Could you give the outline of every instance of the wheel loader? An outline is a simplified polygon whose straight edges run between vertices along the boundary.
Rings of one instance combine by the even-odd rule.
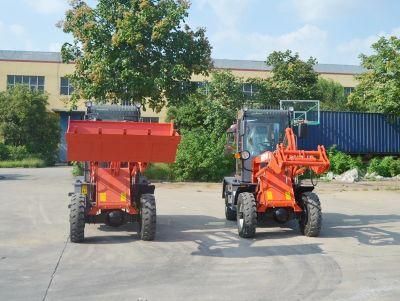
[[[95,105],[88,101],[86,114],[84,120],[69,120],[66,136],[68,161],[75,161],[82,162],[84,169],[84,175],[76,180],[74,187],[74,192],[70,193],[71,199],[70,206],[70,241],[77,243],[82,242],[84,238],[85,224],[100,223],[115,227],[132,222],[137,222],[139,237],[143,240],[154,240],[156,231],[156,204],[154,194],[155,187],[146,178],[143,173],[150,162],[174,162],[180,138],[172,123],[154,123],[140,122],[140,106]]]
[[[315,237],[319,235],[322,221],[321,205],[318,197],[313,191],[315,185],[304,185],[298,178],[310,170],[315,174],[321,174],[328,170],[330,165],[324,146],[318,146],[316,151],[297,150],[297,138],[294,132],[294,128],[298,130],[299,137],[304,137],[308,124],[312,124],[310,116],[312,115],[319,118],[319,102],[315,102],[318,106],[317,110],[309,114],[309,119],[305,118],[306,110],[296,110],[292,107],[281,109],[273,110],[249,109],[241,110],[238,114],[237,122],[228,129],[226,151],[234,153],[236,160],[236,172],[234,176],[224,178],[223,182],[222,197],[225,201],[225,215],[227,220],[237,221],[238,235],[244,238],[251,238],[255,236],[257,226],[260,221],[270,218],[281,224],[294,219],[298,221],[301,233],[307,236]],[[295,102],[296,105],[314,107],[312,102]]]

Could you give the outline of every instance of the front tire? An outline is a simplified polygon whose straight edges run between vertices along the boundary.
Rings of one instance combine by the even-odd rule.
[[[306,192],[302,194],[302,207],[303,211],[300,217],[299,224],[301,233],[306,236],[311,237],[315,237],[319,236],[321,228],[322,222],[322,216],[321,205],[318,196],[314,193],[310,192]]]
[[[252,238],[255,236],[257,223],[257,213],[255,197],[252,193],[244,192],[239,194],[238,198],[237,211],[237,219],[238,233],[240,237],[247,238]]]
[[[86,204],[85,195],[76,193],[78,194],[73,194],[71,201],[70,208],[70,238],[71,242],[76,243],[83,242],[84,238],[85,218],[85,202]]]
[[[139,235],[141,240],[148,241],[154,240],[156,232],[156,205],[155,198],[153,194],[143,194],[140,199],[140,205],[139,228]]]

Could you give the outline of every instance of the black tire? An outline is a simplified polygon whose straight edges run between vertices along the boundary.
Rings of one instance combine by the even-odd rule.
[[[156,205],[155,198],[153,194],[143,194],[140,199],[140,203],[139,226],[139,235],[141,240],[148,241],[154,240],[156,232]]]
[[[237,211],[237,219],[238,233],[240,237],[247,238],[251,238],[255,236],[257,223],[257,213],[255,197],[252,193],[244,192],[239,194],[238,198]]]
[[[235,221],[237,218],[237,212],[235,210],[231,209],[232,208],[228,205],[225,205],[225,215],[227,220],[231,221]]]
[[[304,192],[302,196],[301,204],[303,211],[300,217],[299,224],[301,233],[306,236],[311,237],[315,237],[319,236],[321,228],[322,222],[322,216],[321,205],[318,197],[315,193],[309,192]]]
[[[83,242],[84,238],[85,218],[85,196],[82,194],[73,194],[71,201],[70,208],[70,238],[71,242],[76,243]]]
[[[236,211],[232,209],[229,205],[228,201],[228,197],[226,193],[225,194],[225,215],[227,220],[231,221],[235,221],[237,217],[237,215]]]

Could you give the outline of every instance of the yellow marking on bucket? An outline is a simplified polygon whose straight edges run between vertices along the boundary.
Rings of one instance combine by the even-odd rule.
[[[287,201],[291,201],[292,200],[291,195],[291,193],[287,191],[286,193],[285,191],[285,198]]]
[[[126,202],[127,198],[127,193],[125,192],[121,192],[120,197],[120,201],[122,202]]]
[[[106,202],[107,199],[106,192],[101,192],[103,193],[99,193],[100,202]]]
[[[273,196],[272,191],[268,190],[267,193],[267,200],[269,201],[273,200]]]

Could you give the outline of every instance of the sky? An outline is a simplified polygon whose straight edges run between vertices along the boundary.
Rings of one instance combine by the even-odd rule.
[[[289,49],[299,53],[302,58],[315,57],[319,63],[346,64],[360,64],[359,53],[371,54],[370,45],[381,36],[400,36],[400,1],[396,0],[204,0],[192,0],[187,23],[193,28],[204,27],[213,49],[212,58],[231,59],[265,60],[268,54],[275,50],[284,50]],[[62,19],[68,6],[67,0],[0,0],[0,50],[59,51],[62,44],[67,41],[71,41],[72,37],[63,33],[55,24]],[[91,4],[96,2],[91,0]]]

